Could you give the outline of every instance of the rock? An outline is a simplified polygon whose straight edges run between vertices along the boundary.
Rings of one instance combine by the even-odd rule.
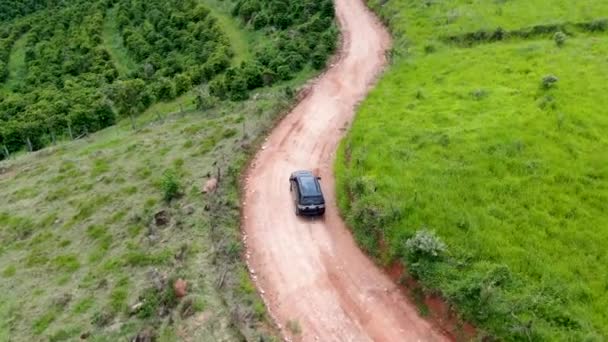
[[[165,210],[159,210],[154,216],[155,224],[158,226],[166,226],[169,222],[170,218],[169,213]]]
[[[218,184],[218,180],[215,178],[210,178],[205,184],[202,190],[202,193],[206,194],[210,194],[215,192],[217,189]]]
[[[179,298],[186,296],[187,292],[187,283],[184,279],[178,278],[173,285],[174,292],[176,297]]]
[[[184,213],[187,215],[192,215],[195,211],[195,209],[193,205],[187,205],[183,207]]]
[[[80,339],[83,340],[88,339],[86,338],[90,337],[90,332],[85,332],[80,335]]]
[[[135,314],[140,310],[143,305],[143,302],[139,302],[133,305],[129,308],[129,311],[131,315]]]
[[[152,342],[156,341],[156,334],[154,330],[151,328],[147,327],[142,330],[134,337],[129,341],[132,342]]]
[[[112,332],[116,332],[120,331],[123,325],[123,323],[121,322],[114,322],[114,323],[106,328],[107,331]]]

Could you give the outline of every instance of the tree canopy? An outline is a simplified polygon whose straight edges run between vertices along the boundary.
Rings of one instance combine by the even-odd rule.
[[[218,97],[237,101],[247,98],[250,90],[291,78],[306,67],[322,68],[335,47],[337,31],[333,22],[333,3],[329,0],[316,1],[276,0],[271,1],[251,0],[234,1],[233,15],[249,29],[260,31],[266,38],[254,47],[253,56],[240,65],[231,65],[232,53],[230,42],[210,10],[195,0],[116,0],[16,1],[0,0],[0,9],[11,7],[11,11],[1,11],[0,48],[0,145],[5,145],[11,153],[31,143],[33,149],[42,148],[58,135],[92,132],[114,124],[119,117],[137,115],[153,102],[170,100],[199,84],[209,82],[210,93]],[[125,55],[133,61],[127,72],[120,72],[107,41],[107,21],[112,21],[113,34],[121,41]],[[11,70],[11,59],[19,58],[24,70]]]

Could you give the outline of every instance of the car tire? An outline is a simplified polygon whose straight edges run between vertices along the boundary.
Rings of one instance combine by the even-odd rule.
[[[325,214],[325,209],[322,209],[319,211],[319,215],[322,216]]]
[[[296,205],[295,212],[296,216],[300,216],[301,215],[301,211]]]

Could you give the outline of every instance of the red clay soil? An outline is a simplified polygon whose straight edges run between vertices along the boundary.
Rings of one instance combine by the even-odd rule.
[[[417,281],[407,274],[405,267],[399,262],[393,262],[385,271],[394,282],[402,284],[400,287],[403,293],[409,298],[414,298],[420,295],[424,297],[420,299],[428,312],[427,318],[437,327],[441,329],[451,340],[458,341],[473,341],[478,335],[477,329],[472,325],[462,321],[458,315],[442,297],[434,294],[424,294],[421,286]]]
[[[278,124],[253,160],[245,177],[243,216],[243,233],[247,248],[246,257],[252,276],[270,312],[286,339],[308,341],[442,341],[451,339],[419,315],[416,307],[395,283],[358,248],[349,231],[340,217],[336,206],[332,165],[336,148],[354,114],[355,105],[362,99],[386,64],[385,53],[390,45],[390,35],[360,0],[336,0],[337,15],[342,30],[343,42],[339,56],[332,68],[319,78],[305,98]],[[321,177],[328,207],[323,219],[309,219],[296,216],[290,198],[288,178],[291,172],[301,169],[315,170]]]

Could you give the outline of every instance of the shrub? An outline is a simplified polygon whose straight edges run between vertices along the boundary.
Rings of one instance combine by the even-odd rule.
[[[566,42],[567,38],[567,35],[561,31],[559,31],[554,34],[553,38],[555,42],[558,47],[562,47]]]
[[[190,77],[186,74],[180,74],[175,77],[175,89],[176,95],[180,95],[184,93],[188,90],[189,90],[192,84],[192,81]]]
[[[477,89],[471,92],[471,96],[476,100],[480,100],[488,96],[488,91],[484,89]]]
[[[180,192],[180,185],[176,173],[172,170],[168,170],[164,172],[163,177],[161,184],[162,190],[165,201],[169,202],[173,199],[178,197]]]
[[[552,75],[547,75],[543,77],[542,82],[542,88],[547,89],[553,88],[555,86],[559,79],[556,76]]]
[[[230,90],[230,99],[234,101],[239,101],[244,100],[248,98],[247,85],[247,81],[241,74],[237,74],[231,78],[228,85]]]
[[[160,289],[152,288],[145,289],[139,298],[143,304],[137,313],[137,316],[142,319],[153,317],[158,314],[161,308],[168,310],[175,308],[178,304],[178,300],[173,290],[172,286],[166,286]],[[167,283],[174,284],[171,280]]]
[[[311,57],[312,65],[315,69],[319,70],[325,67],[327,58],[329,54],[326,47],[325,46],[321,44],[314,53],[313,53]]]
[[[210,94],[217,97],[221,99],[225,99],[227,96],[227,92],[226,79],[225,75],[219,75],[209,82],[209,90]]]
[[[197,109],[200,110],[206,110],[214,108],[217,104],[218,102],[218,98],[210,94],[209,93],[208,89],[203,89],[205,90],[200,90],[197,94],[195,98],[195,104]]]
[[[447,249],[445,244],[434,232],[423,229],[416,232],[416,234],[405,242],[405,248],[411,260],[416,261],[420,259],[436,260],[442,257],[446,253]]]
[[[590,23],[586,26],[589,31],[595,32],[599,31],[602,32],[608,30],[608,20],[606,19],[598,19],[600,20],[595,20]]]
[[[170,100],[174,98],[176,94],[176,90],[175,85],[173,81],[167,78],[162,77],[158,81],[154,86],[153,91],[155,97],[159,100]]]

